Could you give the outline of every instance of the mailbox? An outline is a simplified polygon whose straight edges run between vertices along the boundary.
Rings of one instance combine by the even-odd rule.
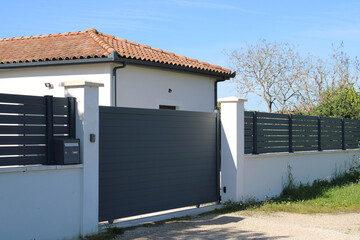
[[[74,164],[80,164],[80,143],[79,139],[54,139],[54,156],[55,164],[59,165]]]

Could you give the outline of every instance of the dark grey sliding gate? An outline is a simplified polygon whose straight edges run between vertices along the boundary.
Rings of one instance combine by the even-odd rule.
[[[220,197],[219,177],[218,124],[218,115],[214,113],[193,112],[166,110],[105,107],[100,107],[100,177],[99,184],[100,190],[99,221],[109,220],[164,210],[218,201]]]

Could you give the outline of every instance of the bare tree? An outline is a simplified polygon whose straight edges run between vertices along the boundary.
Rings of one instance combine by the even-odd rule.
[[[308,56],[305,60],[301,76],[296,87],[298,92],[297,95],[297,103],[293,106],[303,111],[308,111],[315,107],[318,103],[327,101],[324,95],[325,91],[332,92],[339,88],[348,88],[356,84],[359,79],[359,62],[356,57],[353,61],[343,50],[343,44],[341,43],[339,47],[332,47],[333,52],[329,60],[325,61],[319,58]]]
[[[316,60],[313,56],[309,56],[302,61],[301,70],[298,81],[295,82],[296,86],[295,87],[297,92],[296,96],[297,102],[291,107],[304,111],[308,111],[318,104],[318,102],[322,99],[322,95],[325,90],[329,88],[332,84],[328,82],[329,74],[328,65],[322,59],[318,58]]]
[[[257,45],[248,45],[246,49],[235,50],[226,54],[229,56],[231,66],[237,73],[236,80],[238,93],[246,95],[252,93],[259,96],[264,99],[267,104],[268,111],[272,112],[274,105],[279,104],[285,106],[287,101],[293,96],[293,91],[287,89],[292,86],[293,77],[286,77],[287,73],[291,67],[291,63],[292,57],[296,56],[293,47],[286,43],[270,43],[263,39]]]
[[[347,87],[351,86],[359,80],[359,62],[357,58],[353,60],[348,56],[346,52],[343,51],[343,42],[337,47],[332,46],[333,53],[330,64],[332,67],[332,87]]]
[[[304,63],[297,52],[290,51],[287,53],[288,61],[288,66],[286,70],[280,77],[277,83],[276,97],[275,97],[277,104],[278,111],[281,113],[284,113],[290,110],[293,110],[293,107],[296,103],[296,98],[299,93],[298,90],[299,84],[298,84],[302,76],[302,70],[304,66]]]
[[[334,92],[335,89],[347,87],[351,87],[358,83],[360,70],[360,63],[356,57],[353,61],[343,50],[343,44],[336,48],[332,47],[333,52],[328,62],[310,55],[305,58],[299,55],[289,43],[270,43],[263,39],[257,45],[249,45],[244,49],[235,50],[227,54],[229,57],[231,68],[237,72],[237,76],[235,80],[239,94],[245,94],[252,93],[264,99],[270,113],[275,109],[281,112],[286,112],[292,110],[310,111],[320,102],[326,101],[324,93],[327,91]]]

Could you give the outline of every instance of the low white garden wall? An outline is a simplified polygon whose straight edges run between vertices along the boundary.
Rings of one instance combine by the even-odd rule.
[[[15,167],[9,166],[0,168],[0,239],[37,239],[35,240],[48,239],[63,239],[78,239],[81,233],[82,199],[82,165],[58,166],[31,166]]]
[[[327,151],[319,151],[287,153],[277,153],[253,155],[245,155],[243,179],[244,183],[244,198],[249,199],[254,198],[258,200],[264,200],[280,194],[283,188],[288,182],[289,170],[294,178],[295,183],[311,184],[315,179],[323,179],[330,180],[335,176],[344,172],[350,168],[359,154],[359,150],[329,150]]]
[[[289,172],[293,176],[295,183],[311,184],[315,179],[325,179],[329,180],[333,177],[344,172],[352,167],[354,163],[358,158],[359,153],[359,149],[353,150],[338,150],[316,151],[288,153],[272,153],[252,155],[244,155],[244,102],[247,100],[236,97],[220,98],[221,106],[221,179],[222,199],[223,203],[229,200],[233,201],[264,200],[278,195],[282,192],[283,188],[288,182]]]

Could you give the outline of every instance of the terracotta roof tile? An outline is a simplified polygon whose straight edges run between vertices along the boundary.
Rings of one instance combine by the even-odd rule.
[[[119,57],[123,58],[140,60],[198,69],[225,74],[231,74],[230,70],[204,62],[189,58],[166,51],[116,37],[98,32],[92,28],[85,31],[63,33],[24,37],[5,39],[0,39],[0,64],[5,64],[31,62],[76,59],[91,58],[101,58],[108,57],[112,52],[116,51]]]

